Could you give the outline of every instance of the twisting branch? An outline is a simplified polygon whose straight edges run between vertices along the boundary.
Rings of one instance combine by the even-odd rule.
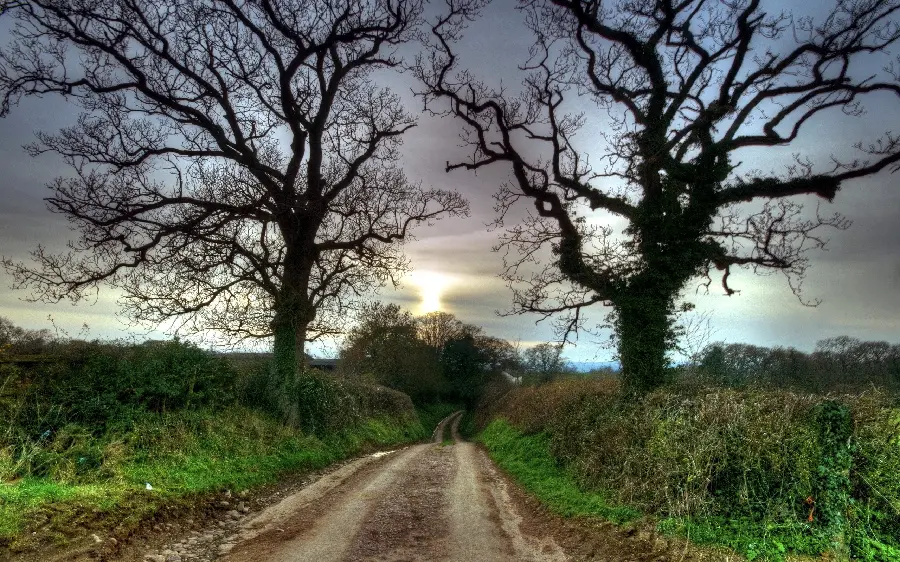
[[[878,60],[900,42],[900,3],[896,0],[838,0],[822,21],[790,16],[764,0],[635,0],[529,0],[518,3],[536,40],[524,66],[521,95],[495,90],[462,68],[453,50],[461,30],[439,19],[432,27],[431,54],[419,57],[416,69],[426,110],[458,119],[464,126],[463,140],[472,150],[472,160],[448,163],[447,170],[474,170],[491,165],[508,165],[511,180],[497,192],[498,226],[511,206],[524,199],[534,205],[532,217],[508,230],[497,250],[505,251],[505,277],[514,291],[514,313],[535,312],[542,318],[561,314],[561,336],[566,339],[583,321],[582,308],[601,303],[613,306],[626,379],[642,390],[661,383],[666,349],[674,336],[675,300],[690,279],[719,273],[725,294],[735,294],[729,278],[734,266],[783,272],[798,298],[810,251],[824,247],[823,229],[850,226],[841,216],[810,218],[795,197],[812,196],[831,202],[845,182],[899,167],[900,143],[893,133],[854,147],[860,156],[835,155],[828,163],[797,159],[786,171],[748,172],[739,164],[744,149],[788,145],[800,139],[810,125],[830,112],[862,116],[865,101],[876,95],[899,97],[900,81],[891,66]],[[604,167],[594,171],[575,134],[595,118],[605,147],[589,156]],[[592,99],[598,112],[571,113],[571,97]],[[602,225],[610,215],[627,224],[620,232]],[[469,2],[468,18],[481,6]],[[786,49],[781,43],[794,37],[796,45]],[[449,12],[461,5],[450,1]]]
[[[170,322],[185,329],[214,329],[233,339],[284,336],[302,357],[303,342],[340,331],[347,314],[364,295],[395,279],[407,265],[395,242],[408,238],[414,227],[446,216],[467,214],[467,203],[456,193],[422,189],[397,167],[401,139],[416,123],[395,93],[377,86],[372,73],[402,66],[396,48],[417,38],[423,9],[422,0],[329,0],[277,2],[250,0],[151,2],[146,0],[32,1],[1,4],[12,25],[10,40],[0,51],[0,116],[8,114],[22,98],[57,93],[83,109],[74,126],[38,135],[30,154],[57,153],[72,167],[72,175],[53,182],[49,210],[65,215],[79,234],[66,253],[53,255],[40,247],[34,254],[36,265],[3,260],[19,287],[29,287],[35,300],[79,299],[106,283],[125,291],[125,312],[139,321]]]

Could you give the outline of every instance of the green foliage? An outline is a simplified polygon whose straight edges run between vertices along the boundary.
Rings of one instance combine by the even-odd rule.
[[[339,379],[328,374],[313,370],[305,370],[296,380],[296,385],[287,391],[289,396],[296,401],[299,414],[300,426],[306,431],[319,435],[333,433],[347,427],[352,427],[371,417],[394,416],[406,420],[415,419],[416,414],[410,396],[383,386]]]
[[[636,518],[640,515],[636,510],[613,504],[607,494],[582,490],[571,475],[557,463],[551,454],[549,438],[545,434],[525,435],[503,420],[498,419],[489,424],[479,437],[495,461],[520,482],[523,486],[554,511],[566,516],[581,515],[603,517],[616,522],[625,522]]]
[[[749,560],[762,560],[783,561],[788,554],[795,553],[826,552],[830,546],[828,541],[820,534],[810,532],[809,527],[800,522],[777,524],[770,522],[764,522],[744,517],[701,516],[690,518],[665,518],[659,522],[658,527],[661,532],[688,537],[693,543],[728,547],[742,554]]]
[[[750,557],[780,559],[784,553],[846,553],[858,559],[880,561],[895,560],[900,532],[900,417],[891,397],[876,393],[842,396],[839,402],[827,397],[779,391],[743,390],[683,386],[659,389],[638,402],[626,400],[610,380],[592,381],[561,381],[535,388],[521,388],[507,394],[493,412],[495,418],[509,420],[517,431],[546,440],[554,460],[566,468],[581,490],[597,490],[613,501],[659,517],[664,529],[690,535],[693,540],[730,546]]]
[[[423,438],[425,433],[415,416],[370,418],[326,436],[316,437],[286,426],[276,418],[242,407],[230,406],[223,408],[161,413],[146,412],[129,427],[111,431],[99,438],[85,431],[63,442],[56,439],[46,445],[57,454],[57,462],[43,476],[31,475],[0,487],[0,545],[26,536],[21,533],[37,525],[50,525],[53,532],[63,533],[71,524],[88,513],[113,525],[118,521],[131,528],[163,507],[193,502],[199,497],[225,489],[239,490],[270,482],[286,472],[319,468],[370,447],[386,446]],[[72,472],[69,467],[86,447],[99,451],[99,463],[81,473]],[[72,436],[78,432],[74,429],[66,429]],[[153,490],[146,490],[146,483],[151,483]]]
[[[816,424],[819,430],[819,438],[821,450],[815,498],[816,502],[815,506],[820,524],[825,530],[835,535],[835,540],[844,543],[842,535],[846,525],[846,512],[848,507],[851,488],[849,475],[852,463],[850,447],[852,429],[850,411],[847,406],[837,401],[829,400],[818,405],[816,409]]]
[[[225,402],[232,399],[234,372],[225,359],[215,356],[196,347],[176,340],[167,342],[154,342],[141,345],[120,345],[97,343],[73,342],[58,349],[58,353],[45,362],[31,364],[23,368],[8,364],[0,364],[0,383],[7,387],[17,387],[14,396],[0,403],[0,409],[4,409],[2,419],[9,420],[10,425],[35,437],[47,431],[54,432],[67,423],[79,423],[101,433],[108,424],[128,424],[137,416],[146,411],[160,412],[181,409],[191,409]]]
[[[853,457],[849,475],[851,494],[848,512],[849,540],[851,551],[862,560],[900,560],[900,468],[900,411],[895,404],[891,407],[884,407],[882,396],[875,394],[862,395],[853,405],[853,432],[850,451]]]

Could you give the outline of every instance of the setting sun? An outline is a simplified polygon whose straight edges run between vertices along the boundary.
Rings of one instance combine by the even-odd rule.
[[[449,277],[442,273],[431,271],[415,271],[410,276],[412,282],[418,289],[419,295],[421,300],[417,310],[418,315],[442,310],[441,296],[450,283]]]

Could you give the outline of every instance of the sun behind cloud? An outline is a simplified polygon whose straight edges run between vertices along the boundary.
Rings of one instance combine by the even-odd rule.
[[[417,309],[417,314],[425,314],[432,312],[443,310],[441,299],[442,295],[447,287],[451,285],[452,281],[449,276],[440,272],[430,271],[423,271],[417,270],[410,274],[411,282],[417,287],[420,298],[421,299]]]

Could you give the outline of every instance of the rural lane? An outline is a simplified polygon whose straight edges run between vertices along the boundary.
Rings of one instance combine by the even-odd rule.
[[[222,551],[227,562],[448,561],[561,561],[570,559],[549,535],[544,535],[540,525],[525,525],[508,490],[510,485],[478,446],[459,440],[457,429],[460,417],[458,412],[442,422],[435,431],[433,442],[364,457],[340,468],[246,521]]]

